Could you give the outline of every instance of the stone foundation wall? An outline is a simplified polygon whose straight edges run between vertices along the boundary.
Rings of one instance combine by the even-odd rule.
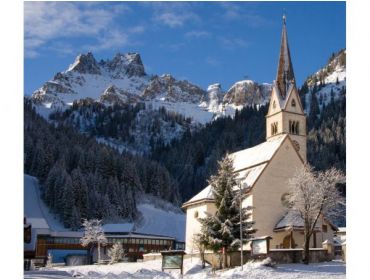
[[[303,256],[303,249],[271,249],[268,254],[255,256],[251,256],[251,251],[243,251],[243,262],[245,263],[252,260],[261,260],[270,257],[272,261],[279,264],[290,263],[298,263],[302,262]],[[327,249],[319,249],[311,248],[310,251],[310,262],[313,263],[329,261],[333,260],[333,255],[329,253]],[[221,264],[223,263],[222,258],[219,254],[211,253],[205,253],[205,261],[215,268],[221,268]],[[236,266],[240,266],[241,256],[240,251],[230,252],[227,256],[227,262],[228,266],[232,267]],[[193,257],[199,257],[199,254],[194,254]],[[187,259],[192,256],[190,255],[185,255]]]

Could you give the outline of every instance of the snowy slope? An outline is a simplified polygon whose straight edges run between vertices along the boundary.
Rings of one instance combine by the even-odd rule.
[[[140,224],[136,228],[136,232],[152,234],[163,235],[174,237],[180,241],[185,241],[185,223],[186,219],[185,214],[172,212],[157,208],[150,204],[144,203],[146,204],[140,204],[137,206],[139,211],[143,214],[143,219]]]
[[[49,210],[45,203],[41,200],[40,195],[40,191],[38,182],[37,178],[24,174],[24,215],[27,219],[27,222],[32,224],[32,228],[37,229],[43,229],[53,231],[68,231]]]
[[[311,96],[312,92],[316,89],[316,96],[319,102],[319,106],[321,110],[324,104],[327,105],[330,101],[332,99],[336,100],[343,97],[342,92],[346,87],[346,50],[342,50],[332,56],[327,65],[322,68],[308,78],[306,82],[309,88],[309,92],[306,95],[307,112],[309,112]]]
[[[167,204],[167,209],[162,209],[143,201],[143,203],[138,203],[137,209],[141,212],[142,216],[140,223],[136,223],[134,227],[134,232],[142,233],[162,235],[174,237],[180,241],[184,241],[185,229],[185,215],[174,206],[167,202],[161,202]],[[56,232],[66,232],[71,230],[66,228],[65,228],[49,210],[40,197],[40,193],[38,181],[36,178],[28,175],[24,175],[24,214],[27,219],[27,222],[32,224],[32,229],[42,233],[57,234]],[[108,228],[127,228],[128,224],[127,222],[122,222],[122,224],[109,224]]]

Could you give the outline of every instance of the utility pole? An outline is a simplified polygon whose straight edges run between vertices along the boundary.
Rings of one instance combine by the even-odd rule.
[[[239,194],[239,206],[240,224],[240,241],[241,259],[241,269],[243,272],[243,238],[242,221],[242,180],[245,178],[241,178],[238,180]]]

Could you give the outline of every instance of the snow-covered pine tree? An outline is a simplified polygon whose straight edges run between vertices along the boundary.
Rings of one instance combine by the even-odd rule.
[[[215,215],[207,214],[207,217],[199,219],[202,225],[201,235],[204,235],[200,238],[207,240],[205,242],[208,248],[216,252],[223,248],[223,251],[226,255],[228,251],[237,249],[240,245],[240,204],[239,189],[235,188],[237,185],[237,175],[234,171],[233,162],[232,158],[227,154],[222,160],[218,162],[219,166],[218,171],[216,175],[211,176],[209,183],[212,187],[215,203],[217,209]],[[250,217],[250,208],[243,208],[242,213],[243,241],[249,239],[256,230],[252,229],[254,222],[247,219]],[[227,265],[225,255],[224,257],[224,268]]]
[[[119,242],[114,244],[113,244],[112,248],[108,250],[108,253],[107,253],[110,258],[110,264],[116,263],[117,262],[121,260],[124,256],[124,251],[122,245],[123,244]]]
[[[91,245],[95,246],[93,245],[97,244],[98,258],[98,263],[100,262],[101,258],[100,251],[100,247],[101,245],[105,245],[107,243],[107,239],[105,236],[103,229],[101,225],[101,220],[96,219],[88,220],[85,219],[82,224],[84,228],[84,236],[80,239],[81,245],[85,247]]]

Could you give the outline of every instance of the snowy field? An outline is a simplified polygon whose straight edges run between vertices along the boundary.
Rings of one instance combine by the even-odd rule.
[[[334,278],[346,278],[346,268],[344,263],[340,261],[325,262],[306,265],[302,264],[281,264],[274,268],[264,266],[261,262],[250,262],[245,265],[242,272],[239,267],[220,271],[213,273],[211,267],[207,266],[205,269],[201,269],[200,260],[197,258],[189,259],[184,260],[184,274],[183,278],[195,279],[216,278],[222,278],[226,279],[235,278],[257,279],[286,278],[290,279],[303,278],[323,279]],[[140,279],[172,279],[181,278],[179,270],[169,270],[161,271],[161,260],[155,260],[153,261],[130,263],[122,263],[111,265],[92,265],[86,266],[64,267],[49,269],[45,269],[38,271],[25,272],[24,278],[28,279],[45,278],[87,278],[91,279],[98,278],[111,278]]]

